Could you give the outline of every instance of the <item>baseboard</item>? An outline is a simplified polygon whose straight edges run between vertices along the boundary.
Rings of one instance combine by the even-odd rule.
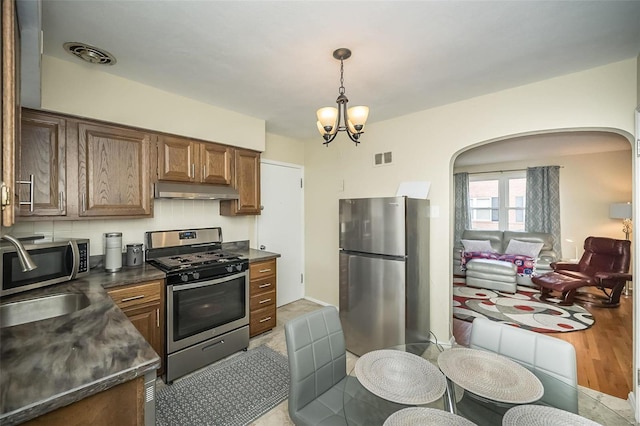
[[[311,297],[305,296],[304,299],[318,304],[324,306],[334,306],[330,304]]]
[[[636,401],[634,392],[633,391],[628,393],[628,401],[631,407],[632,412],[636,422],[640,422],[640,412],[636,409],[635,402]]]

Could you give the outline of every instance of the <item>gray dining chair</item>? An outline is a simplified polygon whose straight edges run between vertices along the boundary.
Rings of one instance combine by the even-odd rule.
[[[343,398],[344,380],[346,376],[346,353],[343,333],[337,309],[331,305],[289,320],[285,325],[285,334],[290,374],[288,409],[291,420],[297,425],[312,425],[325,424],[346,425],[343,413]]]
[[[343,332],[337,309],[331,305],[289,320],[284,326],[290,374],[288,405],[289,416],[296,425],[346,425],[348,420],[348,425],[371,425],[371,419],[380,416],[380,411],[384,409],[387,415],[398,409],[390,404],[373,403],[378,399],[369,397],[354,376],[350,386],[346,386],[348,377],[346,370],[346,352]]]
[[[577,365],[575,348],[571,343],[543,334],[515,327],[483,318],[474,318],[470,338],[470,347],[490,351],[507,357],[519,363],[534,373],[540,380],[544,387],[544,394],[540,401],[545,404],[574,413],[578,413]]]

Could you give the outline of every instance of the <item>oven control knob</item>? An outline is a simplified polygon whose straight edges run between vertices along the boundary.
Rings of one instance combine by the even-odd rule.
[[[196,271],[197,272],[193,272],[192,275],[194,279],[199,279],[200,275],[200,273]]]
[[[181,274],[180,277],[181,281],[186,282],[188,281],[188,274]]]
[[[233,272],[234,269],[232,265],[228,265],[230,266],[226,266],[226,270],[229,272]]]
[[[237,271],[242,271],[242,266],[241,264],[237,264],[235,268],[236,268]]]

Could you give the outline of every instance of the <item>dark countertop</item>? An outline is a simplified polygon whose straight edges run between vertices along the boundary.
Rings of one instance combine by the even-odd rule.
[[[89,277],[2,298],[2,304],[46,295],[65,293],[84,293],[92,303],[87,307],[73,313],[50,319],[0,329],[0,425],[12,425],[26,421],[138,377],[160,366],[160,358],[108,295],[105,289],[155,280],[165,279],[165,273],[150,265],[144,264],[138,267],[123,267],[121,271],[113,273],[92,269]],[[250,263],[274,259],[281,254],[248,248],[248,241],[223,244],[225,249],[248,259]]]
[[[251,263],[269,260],[281,257],[279,253],[270,252],[262,250],[253,249],[249,247],[249,240],[240,241],[225,243],[222,244],[222,249],[230,252],[235,253],[244,258],[247,258],[249,261]]]
[[[89,306],[73,313],[50,319],[0,329],[0,424],[7,425],[23,422],[140,376],[161,366],[159,357],[133,325],[107,294],[105,288],[165,278],[164,273],[148,265],[134,268],[125,268],[120,272],[110,274],[92,270],[90,277],[2,298],[3,303],[52,294],[67,293],[84,293],[91,302]]]

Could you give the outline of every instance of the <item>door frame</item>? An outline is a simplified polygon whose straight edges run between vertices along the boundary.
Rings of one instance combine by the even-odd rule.
[[[296,169],[299,169],[301,173],[302,185],[301,192],[302,190],[301,219],[302,228],[301,231],[301,255],[302,263],[301,267],[303,276],[303,282],[301,283],[303,287],[303,299],[306,299],[306,279],[305,242],[305,169],[304,165],[260,158],[260,167],[265,164]],[[256,241],[256,248],[259,249],[260,242],[258,237],[259,233],[259,216],[256,215],[254,225],[254,241]],[[260,208],[262,211],[262,204]]]

